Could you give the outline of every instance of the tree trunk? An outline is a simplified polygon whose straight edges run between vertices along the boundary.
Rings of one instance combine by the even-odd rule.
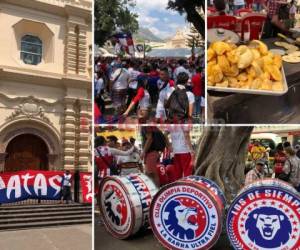
[[[201,35],[204,40],[205,38],[205,22],[201,16],[197,11],[195,7],[196,6],[186,5],[182,8],[184,8],[187,16],[187,21],[193,24],[194,26]],[[204,9],[203,10],[204,12]]]
[[[231,201],[235,196],[244,183],[244,171],[248,145],[253,128],[254,127],[229,127],[221,126],[219,127],[205,127],[202,135],[199,140],[198,147],[196,151],[195,168],[195,174],[198,175],[204,176],[216,182],[223,190],[228,201]]]

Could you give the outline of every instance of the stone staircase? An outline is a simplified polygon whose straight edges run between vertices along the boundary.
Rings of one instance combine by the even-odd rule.
[[[73,203],[71,204],[58,204],[46,205],[42,204],[32,205],[24,205],[0,206],[0,231],[2,231],[34,228],[39,227],[43,227],[58,226],[80,224],[85,224],[92,223],[92,206],[84,204]]]

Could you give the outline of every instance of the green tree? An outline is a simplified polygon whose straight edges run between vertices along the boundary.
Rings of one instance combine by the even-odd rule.
[[[100,47],[103,46],[106,41],[116,32],[117,28],[125,32],[130,32],[132,33],[138,30],[138,23],[137,19],[138,15],[130,10],[135,6],[134,0],[95,0],[94,6],[95,10],[95,15],[94,19],[95,27],[95,44],[99,45]]]
[[[187,40],[187,46],[191,48],[192,55],[193,54],[195,53],[195,48],[199,48],[204,46],[204,40],[203,40],[201,35],[196,29],[193,25],[191,28],[191,33],[188,35]]]
[[[201,14],[201,10],[204,14],[205,12],[205,0],[169,0],[167,9],[170,9],[178,11],[181,15],[186,13],[186,18],[188,22],[192,23],[194,26],[202,36],[204,39],[205,37],[205,22],[203,17]]]

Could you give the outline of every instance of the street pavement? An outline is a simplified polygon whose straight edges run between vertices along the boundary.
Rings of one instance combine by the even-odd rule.
[[[62,226],[36,229],[32,229],[13,231],[0,232],[0,249],[3,250],[92,250],[92,224],[83,224],[85,225]]]
[[[151,230],[145,231],[147,232],[140,233],[129,239],[125,240],[119,240],[112,237],[105,229],[104,224],[100,223],[99,214],[95,214],[95,250],[164,250],[165,248],[161,246],[161,245],[155,238]],[[233,249],[229,246],[230,245],[225,234],[220,237],[220,238],[216,244],[211,250],[229,250]]]

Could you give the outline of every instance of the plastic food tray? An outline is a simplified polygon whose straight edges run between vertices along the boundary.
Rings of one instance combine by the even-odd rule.
[[[237,93],[251,94],[262,95],[269,95],[278,96],[283,95],[288,92],[288,87],[286,79],[285,74],[283,67],[281,69],[283,80],[283,90],[281,91],[264,90],[250,89],[235,88],[227,87],[223,87],[207,86],[208,91],[209,90],[222,92]]]

